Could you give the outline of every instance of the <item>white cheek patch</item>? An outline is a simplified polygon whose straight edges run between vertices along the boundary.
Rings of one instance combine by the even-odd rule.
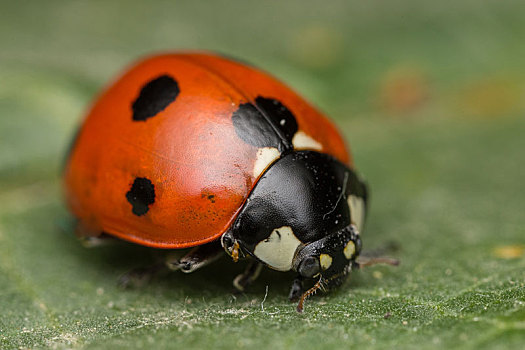
[[[331,265],[333,260],[331,256],[327,254],[320,254],[320,263],[321,267],[323,270],[327,270]]]
[[[256,159],[253,170],[254,178],[258,178],[261,173],[271,164],[280,157],[280,152],[276,149],[278,148],[270,147],[259,148],[256,155]]]
[[[322,150],[322,145],[318,142],[302,131],[298,131],[294,136],[292,140],[293,145],[295,150],[296,149],[303,149],[318,150],[318,151]]]
[[[351,194],[347,199],[348,204],[350,208],[351,216],[351,220],[357,227],[359,232],[361,232],[363,226],[365,215],[365,204],[363,198],[358,197]]]
[[[254,252],[255,256],[270,267],[279,271],[287,271],[291,269],[294,255],[301,242],[294,234],[290,226],[284,226],[273,230],[270,236],[256,245]]]
[[[353,241],[349,241],[344,248],[343,252],[346,258],[346,259],[350,260],[355,253],[355,245]]]

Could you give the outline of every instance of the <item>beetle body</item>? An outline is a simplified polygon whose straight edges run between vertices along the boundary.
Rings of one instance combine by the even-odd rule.
[[[361,245],[359,237],[366,211],[366,186],[355,173],[350,155],[339,132],[327,118],[286,86],[260,70],[215,55],[178,53],[151,57],[133,66],[100,95],[87,116],[72,146],[64,170],[64,186],[68,205],[83,227],[82,234],[96,236],[103,233],[150,247],[173,249],[192,247],[217,247],[219,241],[235,261],[239,256],[250,256],[260,263],[280,271],[297,270],[301,279],[318,279],[337,284],[354,264]],[[193,253],[192,257],[174,264],[188,271],[202,265],[205,259],[202,253]]]

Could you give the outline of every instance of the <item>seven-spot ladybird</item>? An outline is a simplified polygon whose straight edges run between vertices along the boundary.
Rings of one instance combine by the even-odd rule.
[[[241,291],[254,280],[264,265],[276,270],[298,272],[290,293],[290,299],[300,299],[297,311],[302,311],[303,300],[320,288],[338,286],[351,269],[360,266],[356,260],[361,250],[360,232],[363,227],[367,202],[367,187],[356,174],[351,157],[339,132],[329,120],[302,98],[274,78],[252,67],[215,55],[196,53],[178,53],[152,57],[140,62],[125,73],[102,94],[94,104],[73,142],[64,171],[64,186],[68,205],[79,221],[79,235],[88,238],[104,234],[151,247],[171,249],[196,247],[181,259],[166,261],[169,268],[190,272],[214,260],[224,251],[234,259],[251,258],[247,270],[235,279],[234,286]],[[309,280],[313,287],[303,291]]]

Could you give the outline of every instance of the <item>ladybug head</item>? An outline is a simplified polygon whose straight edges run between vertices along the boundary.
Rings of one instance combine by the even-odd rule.
[[[331,287],[336,285],[343,281],[343,278],[353,265],[362,248],[361,240],[354,224],[347,227],[328,236],[299,248],[294,256],[293,265],[293,269],[299,273],[299,275],[305,278],[317,278],[323,282],[325,286]]]
[[[358,230],[364,219],[366,196],[365,186],[349,168],[330,156],[312,151],[301,151],[291,153],[277,160],[264,174],[255,186],[231,228],[222,237],[221,241],[225,250],[235,261],[241,257],[249,255],[275,270],[284,271],[295,270],[304,278],[319,278],[327,282],[345,275],[359,253],[361,246]]]
[[[287,243],[280,240],[271,244],[272,238],[260,243],[256,246],[269,244],[275,246],[271,250],[261,253],[260,249],[251,250],[241,239],[235,239],[231,230],[224,234],[221,239],[222,246],[235,262],[247,256],[252,256],[271,268],[282,271],[294,270],[303,278],[321,279],[325,286],[331,287],[339,284],[353,265],[362,248],[361,240],[354,224],[317,241],[290,247]]]

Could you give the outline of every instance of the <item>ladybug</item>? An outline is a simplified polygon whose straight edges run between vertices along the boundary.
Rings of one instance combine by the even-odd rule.
[[[78,220],[77,234],[84,240],[94,240],[109,236],[156,248],[175,249],[194,247],[183,258],[165,261],[170,269],[192,272],[226,253],[235,261],[245,257],[250,261],[245,272],[234,279],[234,286],[241,292],[256,278],[263,265],[279,271],[295,271],[297,275],[290,292],[290,300],[300,300],[297,311],[302,311],[304,300],[319,289],[331,288],[340,285],[351,269],[359,267],[358,257],[362,246],[360,235],[365,220],[367,204],[367,187],[355,171],[351,157],[343,139],[334,125],[310,104],[276,79],[257,69],[221,56],[202,53],[176,53],[150,57],[133,66],[98,97],[78,132],[67,158],[64,171],[65,196],[69,208]]]

